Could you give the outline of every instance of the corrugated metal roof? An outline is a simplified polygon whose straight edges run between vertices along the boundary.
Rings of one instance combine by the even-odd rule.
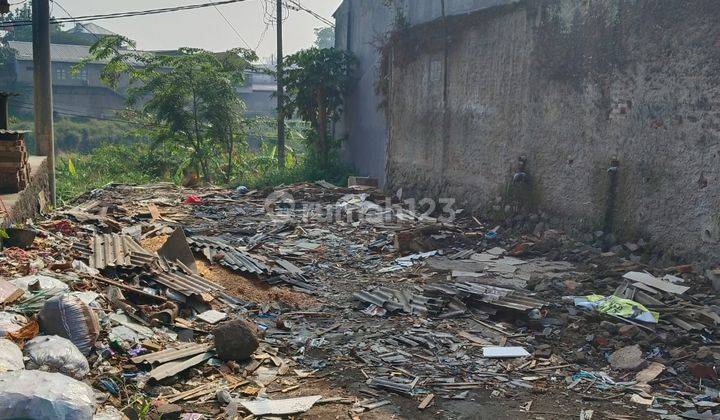
[[[103,235],[95,235],[89,244],[75,244],[73,248],[77,250],[88,260],[91,267],[102,270],[108,267],[120,267],[130,269],[145,267],[149,279],[186,296],[199,295],[203,293],[218,294],[225,290],[222,286],[213,283],[195,274],[188,274],[169,266],[166,261],[162,260],[155,254],[151,253],[143,248],[130,236],[114,234],[105,234]]]
[[[247,253],[221,241],[215,238],[200,236],[188,237],[188,244],[197,252],[201,252],[211,261],[218,261],[223,265],[233,270],[255,274],[270,273],[270,268]]]
[[[78,63],[84,59],[90,57],[90,47],[82,45],[58,44],[51,44],[51,59],[53,62],[74,63]],[[32,42],[16,41],[8,41],[9,48],[16,51],[16,59],[24,61],[32,61],[33,57],[33,53]],[[99,61],[92,61],[92,63],[99,64],[107,63],[109,60],[103,60]],[[134,61],[133,64],[140,64],[142,63]]]
[[[126,235],[110,234],[104,234],[102,235],[95,235],[91,243],[92,254],[90,258],[90,266],[97,269],[103,269],[109,266],[113,267],[118,266],[126,267],[131,266],[146,266],[153,262],[157,257],[143,248],[131,237]]]
[[[170,272],[155,271],[152,276],[153,280],[186,296],[199,295],[203,293],[208,293],[212,294],[220,292],[225,289],[221,286],[213,283],[195,274],[186,274],[178,271]]]

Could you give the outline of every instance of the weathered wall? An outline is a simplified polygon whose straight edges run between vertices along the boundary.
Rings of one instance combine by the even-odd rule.
[[[544,0],[529,0],[410,27],[394,40],[386,51],[390,58],[388,184],[421,194],[456,196],[467,205],[485,209],[492,208],[498,197],[506,197],[520,155],[527,156],[532,189],[525,200],[558,216],[569,227],[590,231],[602,227],[608,200],[608,165],[614,156],[620,163],[614,230],[619,239],[643,237],[656,240],[674,253],[708,261],[720,255],[720,50],[720,2],[713,0]]]
[[[392,30],[401,22],[411,25],[419,24],[438,19],[445,15],[457,15],[480,9],[516,2],[516,0],[344,0],[334,15],[336,22],[336,47],[350,51],[358,60],[356,75],[357,81],[355,89],[346,99],[344,117],[335,127],[336,138],[344,138],[341,152],[344,160],[353,165],[360,175],[376,177],[384,184],[386,172],[388,135],[387,119],[382,105],[384,98],[378,94],[378,83],[384,71],[379,51]]]

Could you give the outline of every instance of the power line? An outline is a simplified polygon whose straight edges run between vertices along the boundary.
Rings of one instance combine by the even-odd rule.
[[[224,0],[220,1],[189,5],[169,7],[165,8],[152,9],[101,14],[79,16],[73,19],[67,18],[55,18],[50,23],[57,24],[71,22],[82,21],[86,22],[98,20],[105,20],[139,16],[143,16],[181,11],[192,10],[222,5],[242,2],[248,0]],[[0,23],[0,28],[4,28],[24,26],[32,26],[32,20],[17,20]]]
[[[334,21],[333,22],[314,11],[303,6],[295,0],[285,0],[286,6],[297,11],[304,11],[308,13],[320,21],[331,27],[335,27]]]
[[[217,6],[213,4],[213,6],[223,19],[235,33],[238,37],[248,49],[252,49],[251,48],[250,46],[240,34],[239,32],[234,26],[225,16]]]
[[[53,4],[57,4],[58,7],[71,19],[77,24],[81,26],[83,28],[90,34],[98,41],[100,41],[100,39],[95,33],[91,31],[82,23],[76,20],[60,3],[55,0],[50,0]]]
[[[156,126],[131,121],[102,117],[95,116],[83,114],[73,113],[72,110],[62,110],[54,109],[54,113],[64,116],[80,118],[85,118],[103,121],[106,121],[122,123],[130,125],[140,126],[148,128],[153,128]],[[34,107],[29,104],[26,103],[22,104],[12,104],[13,107],[15,107],[27,110],[34,110]]]

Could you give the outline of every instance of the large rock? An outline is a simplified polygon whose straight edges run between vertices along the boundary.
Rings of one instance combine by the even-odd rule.
[[[616,351],[609,357],[609,361],[613,369],[618,370],[632,370],[637,368],[644,362],[643,353],[639,345],[632,345],[620,349]]]
[[[35,370],[23,370],[12,372],[0,373],[0,418],[54,419],[79,420],[91,419],[95,410],[94,392],[90,386],[86,384],[59,373],[51,373]]]
[[[221,324],[214,329],[213,334],[215,343],[215,347],[219,358],[224,361],[241,361],[248,360],[252,354],[259,346],[259,342],[254,332],[254,329],[244,321],[240,320],[235,320]]]

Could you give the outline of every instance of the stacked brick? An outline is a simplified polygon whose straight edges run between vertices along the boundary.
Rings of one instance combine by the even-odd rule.
[[[10,132],[0,130],[0,193],[15,193],[25,189],[30,178],[30,170],[24,136],[23,132]]]

